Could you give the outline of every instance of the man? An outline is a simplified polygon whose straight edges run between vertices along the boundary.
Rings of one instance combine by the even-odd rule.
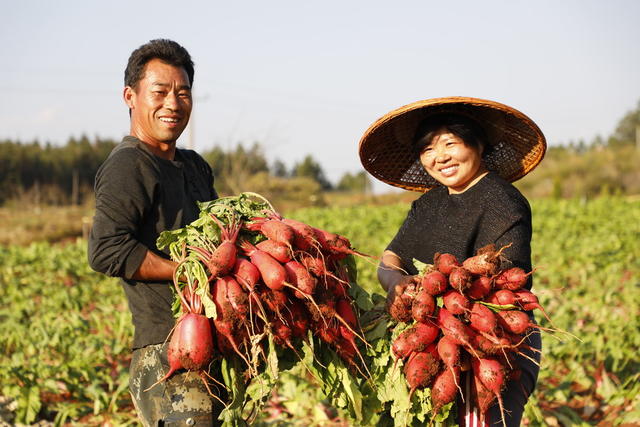
[[[194,373],[182,372],[146,391],[153,384],[168,371],[165,342],[175,323],[171,308],[173,300],[172,279],[176,263],[156,248],[156,239],[162,231],[180,228],[198,218],[197,202],[216,199],[212,171],[206,162],[193,151],[176,148],[176,141],[187,125],[192,108],[193,63],[188,52],[175,42],[158,38],[142,46],[131,53],[125,73],[124,99],[130,113],[130,133],[112,152],[97,173],[95,182],[96,210],[88,247],[89,262],[92,268],[109,276],[120,277],[128,302],[135,328],[129,386],[135,406],[144,425],[213,425],[212,402],[199,376]]]

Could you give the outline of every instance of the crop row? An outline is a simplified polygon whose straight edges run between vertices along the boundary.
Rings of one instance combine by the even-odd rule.
[[[543,355],[538,388],[525,411],[532,425],[590,425],[602,421],[614,424],[640,421],[640,364],[637,357],[640,341],[638,313],[640,306],[640,202],[620,198],[590,200],[533,201],[534,224],[533,265],[537,267],[534,289],[556,326],[570,334],[543,335]],[[117,281],[97,274],[87,266],[84,240],[62,246],[36,242],[27,247],[12,246],[0,248],[0,395],[15,400],[14,421],[31,423],[45,418],[60,424],[69,421],[91,424],[110,422],[120,425],[136,422],[127,389],[129,353],[132,329],[124,295]],[[380,207],[363,206],[347,208],[306,209],[288,213],[293,218],[347,236],[357,250],[374,255],[380,254],[401,223],[408,208],[405,204]],[[315,402],[321,397],[307,378],[286,372],[275,400],[279,412],[303,419],[325,417],[329,409]],[[373,294],[382,290],[377,284],[375,260],[358,259],[359,284]],[[1,417],[9,417],[3,409]]]

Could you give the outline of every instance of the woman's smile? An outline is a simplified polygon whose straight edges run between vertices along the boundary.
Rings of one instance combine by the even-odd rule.
[[[420,155],[421,162],[426,171],[436,180],[448,188],[450,194],[461,193],[473,185],[487,172],[482,162],[480,151],[465,144],[461,138],[443,129],[442,131],[436,134],[428,145],[424,147]]]

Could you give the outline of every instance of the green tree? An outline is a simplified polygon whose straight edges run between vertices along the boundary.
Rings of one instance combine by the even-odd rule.
[[[287,170],[286,166],[281,160],[277,159],[276,159],[273,164],[271,168],[271,171],[274,176],[282,178],[285,178],[289,176],[289,172]]]
[[[246,186],[249,178],[259,173],[269,171],[267,160],[259,144],[255,143],[251,148],[245,149],[242,144],[238,144],[235,149],[225,151],[219,147],[215,147],[210,151],[203,153],[203,157],[209,163],[213,170],[215,178],[215,186],[219,194],[237,194],[243,191],[250,190]]]
[[[636,143],[636,132],[640,132],[640,102],[639,100],[636,109],[628,112],[625,115],[619,122],[614,132],[609,139],[609,145],[632,145]]]
[[[363,171],[353,174],[348,172],[344,174],[338,183],[336,187],[337,190],[347,192],[362,193],[366,193],[370,192],[371,188],[371,183],[367,174]]]
[[[307,155],[302,162],[296,163],[293,168],[292,176],[299,177],[307,177],[312,179],[321,185],[322,190],[331,190],[332,186],[326,177],[324,172],[321,166],[311,155]]]

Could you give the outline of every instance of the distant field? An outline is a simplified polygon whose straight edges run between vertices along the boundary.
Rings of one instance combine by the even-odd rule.
[[[131,423],[135,420],[126,388],[128,356],[132,330],[124,296],[116,281],[92,272],[86,264],[85,241],[67,238],[82,232],[82,218],[90,217],[90,212],[78,208],[74,211],[51,211],[12,213],[0,212],[0,395],[17,399],[17,420],[31,423],[43,419],[92,425],[108,422],[118,425]],[[619,197],[590,200],[533,201],[534,217],[533,262],[536,267],[534,288],[557,327],[579,337],[581,341],[562,335],[543,335],[544,354],[538,388],[525,413],[530,425],[616,425],[640,422],[640,364],[637,354],[640,343],[640,244],[640,202]],[[403,220],[408,204],[304,209],[291,212],[290,216],[347,236],[358,250],[375,255],[381,252]],[[359,259],[359,284],[371,292],[381,292],[375,277],[375,265]],[[53,228],[59,244],[41,243],[20,246],[22,233],[46,236]],[[291,387],[281,389],[282,398],[296,398],[298,405],[311,405],[302,390],[309,389],[301,383],[299,388]],[[0,419],[8,417],[5,404],[0,402]],[[541,325],[550,326],[543,318]]]
[[[25,245],[35,241],[58,242],[83,236],[88,232],[93,214],[92,206],[15,206],[0,208],[0,246],[7,245]]]
[[[90,228],[94,211],[93,201],[91,200],[80,206],[56,206],[25,204],[13,202],[7,207],[0,207],[0,246],[13,245],[26,245],[32,242],[46,241],[52,243],[71,240],[81,237],[86,238]],[[334,192],[322,194],[322,201],[326,206],[341,207],[352,206],[362,204],[378,206],[401,202],[408,203],[417,197],[419,193],[401,192],[378,195],[353,194]],[[271,200],[276,208],[281,212],[285,214],[292,210],[292,201],[280,202],[277,198]]]

